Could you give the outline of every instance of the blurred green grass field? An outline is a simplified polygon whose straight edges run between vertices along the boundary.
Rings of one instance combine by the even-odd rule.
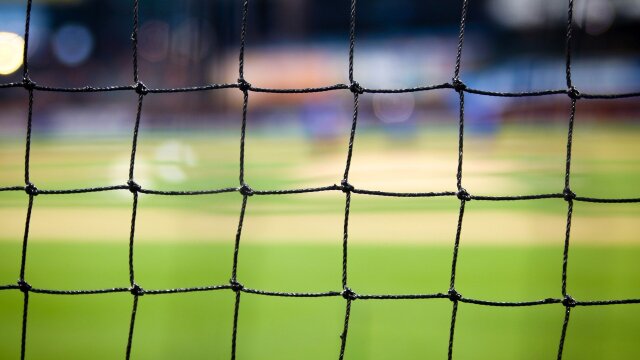
[[[466,297],[499,301],[526,301],[560,296],[566,202],[557,199],[501,203],[472,201],[467,205],[459,255],[456,289]],[[388,294],[447,292],[459,201],[449,198],[403,199],[353,195],[349,253],[349,286],[359,293]],[[247,287],[275,291],[327,291],[341,288],[343,193],[250,197],[240,251],[238,278]],[[89,289],[128,286],[128,237],[132,195],[125,191],[87,194],[38,196],[35,200],[25,277],[34,288]],[[238,193],[190,197],[140,196],[135,251],[136,281],[145,289],[199,286],[227,283],[231,274],[233,244],[241,198]],[[568,292],[578,300],[640,298],[640,243],[637,204],[606,205],[575,203],[568,273]],[[238,359],[326,359],[338,356],[345,303],[341,297],[316,299],[278,298],[243,293],[238,328]],[[127,294],[76,296],[30,295],[27,358],[106,359],[124,357],[132,298]],[[507,127],[495,135],[469,135],[465,149],[464,185],[474,195],[529,194],[563,191],[565,128],[547,127]],[[234,295],[228,290],[202,293],[141,296],[132,351],[133,358],[228,358],[230,351]],[[349,359],[446,358],[452,304],[446,299],[429,300],[357,300],[353,303],[346,355]],[[373,131],[357,134],[351,180],[358,188],[404,191],[455,191],[456,129],[436,127],[417,132],[414,138],[392,139]],[[238,133],[225,130],[220,135],[141,132],[135,177],[144,188],[184,190],[237,186]],[[455,359],[555,359],[564,313],[563,305],[507,308],[460,304],[454,346]],[[329,185],[340,181],[347,140],[317,141],[252,131],[247,138],[247,180],[254,189],[276,189]],[[91,139],[54,137],[34,132],[31,169],[32,180],[39,188],[54,189],[111,185],[126,182],[130,141],[128,136]],[[572,189],[581,196],[632,197],[640,176],[640,128],[628,126],[618,127],[592,125],[575,128]],[[573,310],[565,347],[565,359],[635,358],[639,356],[640,304],[599,307],[579,307]],[[17,281],[27,197],[22,192],[1,192],[0,203],[0,285]],[[22,293],[13,290],[0,292],[0,359],[19,358]],[[6,139],[0,146],[0,187],[23,183],[23,141]]]

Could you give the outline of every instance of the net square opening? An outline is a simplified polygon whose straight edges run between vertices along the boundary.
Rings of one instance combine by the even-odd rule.
[[[242,294],[239,316],[237,346],[237,358],[242,360],[260,358],[296,359],[307,358],[311,354],[319,359],[335,357],[340,348],[340,335],[342,331],[345,308],[345,300],[341,298],[285,298]]]
[[[640,348],[638,344],[636,335],[640,329],[637,321],[633,321],[640,315],[640,307],[636,305],[622,305],[620,306],[599,306],[581,307],[572,309],[564,350],[563,358],[572,359],[588,358],[601,359],[626,358],[634,358],[640,356]]]
[[[160,295],[149,295],[139,298],[136,320],[131,352],[131,358],[153,358],[157,359],[174,358],[188,358],[192,359],[211,358],[221,359],[229,357],[231,353],[231,341],[235,295],[228,290],[221,290],[204,293],[191,293]]]
[[[601,1],[590,1],[574,3],[573,36],[574,36],[573,51],[572,78],[575,85],[581,92],[598,94],[611,93],[637,92],[639,88],[634,76],[629,75],[637,72],[637,63],[633,60],[637,55],[637,40],[630,29],[638,25],[638,5],[621,2]]]
[[[391,192],[434,192],[455,191],[458,144],[457,112],[459,107],[456,94],[450,90],[436,90],[435,91],[395,94],[365,94],[360,96],[358,127],[355,140],[349,181],[358,189],[377,190]]]
[[[451,312],[451,305],[448,300],[439,299],[427,300],[357,300],[352,304],[350,322],[345,354],[345,359],[389,359],[394,358],[401,359],[418,358],[441,359],[447,357],[447,353]]]
[[[246,80],[256,87],[269,88],[298,88],[321,87],[348,83],[349,25],[349,3],[342,1],[307,2],[303,1],[275,1],[260,0],[249,2],[244,73]],[[238,58],[235,54],[228,59],[228,72],[238,74]]]
[[[407,88],[447,83],[454,77],[454,69],[458,43],[459,28],[461,13],[461,2],[396,1],[390,0],[359,2],[356,9],[356,45],[354,57],[354,77],[365,88]],[[477,43],[468,39],[465,50],[470,57],[474,57]],[[428,18],[423,14],[431,14]]]
[[[21,264],[21,255],[25,226],[25,222],[28,204],[28,196],[22,191],[8,191],[6,192],[0,192],[0,231],[0,285],[15,285],[18,278]]]
[[[42,85],[57,87],[71,87],[129,85],[134,82],[133,75],[132,47],[133,17],[132,4],[123,2],[66,2],[54,7],[46,0],[34,0],[32,7],[32,14],[29,45],[31,52],[29,59],[31,80]],[[39,14],[37,18],[32,17]]]
[[[19,358],[20,354],[23,302],[23,294],[16,290],[4,290],[0,292],[0,332],[2,335],[0,338],[0,349],[2,349],[3,356],[10,358]]]
[[[564,316],[564,307],[559,304],[512,308],[483,306],[471,304],[460,304],[458,308],[453,349],[453,356],[457,359],[476,359],[480,358],[503,359],[529,359],[556,358]]]
[[[0,32],[3,32],[0,36],[0,42],[3,48],[8,54],[3,57],[2,70],[0,73],[0,82],[2,84],[22,81],[23,73],[23,60],[24,38],[26,11],[26,3],[11,2],[4,2],[2,5],[2,11],[0,15]],[[34,26],[31,33],[31,37],[35,42],[44,35],[41,27]],[[40,25],[43,20],[43,14],[32,10],[31,19],[32,23]],[[29,48],[29,56],[33,55],[36,45]],[[6,89],[1,91],[6,92]]]
[[[242,93],[235,89],[199,92],[156,94],[145,96],[140,127],[138,150],[136,157],[136,178],[143,187],[158,190],[209,190],[239,186],[240,127],[242,118]]]
[[[564,188],[567,138],[570,109],[570,100],[564,95],[558,95],[530,98],[499,98],[470,94],[465,94],[465,125],[462,185],[471,195],[522,195],[562,193]]]
[[[561,281],[563,252],[566,224],[567,203],[560,199],[547,199],[543,200],[514,202],[490,202],[472,201],[466,205],[459,248],[455,289],[464,296],[477,299],[496,301],[529,301],[561,297]]]
[[[452,251],[457,225],[459,200],[452,198],[387,198],[356,194],[352,197],[349,224],[349,251],[348,264],[349,286],[359,294],[427,294],[445,292],[448,288],[451,266]]]
[[[86,296],[64,296],[41,294],[30,294],[28,319],[26,356],[37,358],[62,358],[66,359],[99,358],[113,358],[122,357],[126,348],[132,300],[131,294],[105,294]]]
[[[232,269],[233,249],[240,211],[241,195],[233,193],[187,196],[165,196],[149,194],[140,195],[137,214],[134,263],[136,272],[136,282],[146,289],[179,288],[228,284]]]
[[[488,91],[505,92],[525,92],[566,89],[566,57],[565,53],[567,33],[566,27],[568,15],[568,2],[558,1],[534,1],[526,3],[503,0],[491,0],[480,3],[469,3],[469,18],[465,33],[465,41],[462,53],[461,80],[471,88]],[[472,22],[478,18],[477,26]]]
[[[40,189],[68,189],[120,185],[124,185],[128,178],[133,132],[136,117],[137,95],[132,92],[87,93],[68,93],[38,92],[34,94],[30,163],[30,180]]]
[[[245,181],[255,190],[271,190],[329,186],[340,183],[344,174],[353,112],[353,96],[345,90],[311,94],[250,94],[246,134]]]
[[[29,235],[26,263],[26,281],[34,287],[49,289],[62,289],[67,290],[129,287],[128,247],[131,224],[132,206],[132,195],[125,190],[112,192],[63,195],[40,195],[34,199]]]
[[[140,77],[146,85],[157,88],[173,88],[199,86],[216,83],[236,83],[238,76],[238,57],[240,42],[241,18],[242,2],[196,0],[187,2],[170,2],[159,5],[152,3],[140,3],[140,21],[138,35],[138,51],[140,71]]]
[[[253,196],[248,200],[240,244],[238,266],[238,281],[247,287],[264,290],[290,292],[320,292],[341,290],[343,225],[345,200],[344,194],[336,192],[324,192],[312,194]]]
[[[636,97],[627,99],[603,100],[580,99],[576,106],[576,124],[574,134],[574,147],[572,165],[572,189],[581,196],[590,197],[613,198],[640,198],[640,192],[635,185],[640,181],[640,143],[637,139],[640,135],[640,128],[637,121],[640,117],[640,106]]]
[[[0,91],[0,106],[3,110],[0,115],[0,188],[24,185],[24,167],[25,141],[28,118],[28,92],[20,88],[7,88]]]
[[[640,211],[636,204],[600,204],[579,202],[574,205],[571,234],[571,241],[567,274],[567,290],[574,298],[582,300],[605,300],[631,298],[638,298],[640,294],[637,285],[640,280],[640,265],[637,260],[640,253],[640,236],[637,231],[638,218]]]

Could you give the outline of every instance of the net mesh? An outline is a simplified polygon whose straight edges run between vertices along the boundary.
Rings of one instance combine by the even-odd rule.
[[[566,45],[566,88],[540,91],[520,92],[497,92],[467,87],[460,77],[465,30],[469,0],[462,0],[457,53],[451,82],[441,84],[399,89],[373,89],[361,87],[354,77],[354,57],[356,41],[356,0],[351,0],[349,35],[349,84],[339,84],[323,87],[287,89],[262,88],[251,85],[244,77],[244,59],[249,1],[242,1],[242,16],[237,83],[219,83],[194,87],[149,89],[140,81],[138,67],[138,0],[133,0],[132,59],[134,84],[103,87],[61,88],[37,84],[30,78],[28,52],[32,0],[28,0],[26,8],[25,39],[22,82],[0,84],[0,88],[24,88],[28,93],[28,109],[24,172],[25,185],[2,187],[0,191],[25,191],[28,197],[18,284],[1,285],[0,290],[23,292],[23,309],[21,339],[21,359],[25,358],[28,336],[27,328],[30,293],[58,295],[79,295],[130,292],[133,298],[125,356],[130,359],[139,296],[226,290],[236,293],[232,329],[231,359],[235,359],[241,298],[243,293],[281,297],[343,297],[346,305],[338,358],[342,359],[345,353],[352,303],[357,300],[449,299],[452,304],[448,346],[448,360],[453,357],[455,332],[458,306],[460,302],[488,306],[515,307],[560,304],[566,309],[559,335],[557,358],[562,358],[564,346],[572,309],[577,306],[596,306],[640,303],[640,299],[607,299],[591,301],[580,301],[567,293],[567,271],[572,217],[574,202],[613,203],[640,203],[640,198],[599,198],[580,196],[571,190],[571,156],[576,107],[580,99],[616,99],[640,96],[640,92],[611,94],[583,94],[573,85],[571,67],[574,0],[567,0]],[[466,203],[470,201],[520,201],[538,199],[563,199],[567,205],[566,225],[559,297],[519,302],[503,302],[465,297],[456,290],[456,267]],[[459,118],[458,157],[455,192],[392,192],[358,188],[348,182],[358,119],[358,103],[360,95],[367,93],[390,93],[423,92],[437,89],[451,89],[459,96]],[[460,202],[459,213],[454,241],[449,289],[445,292],[426,294],[362,294],[350,289],[348,279],[348,265],[349,216],[351,197],[353,193],[376,196],[399,197],[456,197]],[[467,192],[463,186],[464,128],[465,119],[465,93],[499,97],[528,97],[564,94],[570,97],[564,187],[561,192],[544,194],[504,196],[478,196]],[[144,188],[135,181],[136,152],[139,128],[144,99],[147,94],[206,91],[237,88],[243,95],[238,187],[195,191],[163,191]],[[342,290],[318,293],[296,292],[278,292],[244,287],[238,278],[237,272],[244,217],[249,197],[319,192],[342,191],[345,196],[344,223],[342,250]],[[312,93],[326,91],[350,91],[353,96],[353,114],[343,178],[340,183],[322,187],[279,190],[254,190],[245,181],[245,143],[248,101],[250,92],[285,93]],[[129,287],[85,290],[63,290],[38,288],[30,285],[25,276],[25,268],[31,216],[35,198],[40,195],[89,193],[116,190],[132,192],[132,207],[129,246]],[[56,190],[38,189],[30,180],[30,150],[34,94],[40,91],[69,92],[92,92],[129,91],[137,95],[137,110],[134,125],[127,183],[113,186]],[[200,287],[157,289],[145,289],[136,283],[134,260],[134,245],[138,197],[140,193],[170,196],[191,196],[237,192],[243,195],[235,240],[230,282],[223,284]]]

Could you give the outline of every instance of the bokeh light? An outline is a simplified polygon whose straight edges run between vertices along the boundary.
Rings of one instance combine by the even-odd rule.
[[[198,61],[204,59],[209,50],[210,44],[206,40],[205,34],[209,34],[213,31],[207,23],[196,19],[188,18],[178,25],[171,35],[171,49],[174,60],[181,62]]]
[[[70,66],[78,65],[86,61],[91,54],[94,46],[93,36],[88,28],[79,24],[67,24],[59,29],[54,36],[53,41],[53,50],[56,57],[61,63]]]
[[[23,59],[24,39],[17,34],[9,32],[0,32],[0,74],[7,75],[14,72],[22,65]]]
[[[406,121],[412,116],[415,106],[415,96],[411,93],[404,93],[400,94],[374,94],[373,99],[373,109],[376,116],[384,123],[398,123]]]

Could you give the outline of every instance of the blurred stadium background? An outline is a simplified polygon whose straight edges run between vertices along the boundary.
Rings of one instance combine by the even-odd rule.
[[[360,188],[393,191],[455,191],[458,95],[447,89],[419,93],[363,94],[350,182]],[[521,301],[560,296],[562,252],[566,203],[556,200],[468,204],[461,244],[457,289],[466,296],[490,300]],[[566,95],[519,98],[498,98],[467,94],[464,185],[473,195],[506,195],[562,192],[569,100]],[[398,199],[353,195],[350,242],[350,282],[358,293],[419,293],[447,291],[457,215],[458,199]],[[242,93],[235,89],[177,94],[148,94],[144,103],[135,178],[143,187],[161,190],[192,190],[237,186]],[[250,198],[241,247],[239,277],[245,286],[276,291],[324,291],[340,289],[341,239],[344,198],[341,192]],[[344,166],[353,99],[347,90],[302,95],[250,93],[247,138],[247,183],[261,190],[338,184]],[[37,91],[34,99],[31,179],[39,188],[58,189],[125,184],[137,98],[131,92],[61,93]],[[31,284],[40,288],[85,289],[128,286],[127,247],[132,195],[122,192],[37,197],[34,207],[26,274]],[[471,0],[461,77],[472,88],[496,91],[564,89],[566,1],[546,0]],[[245,76],[255,87],[298,88],[348,83],[348,0],[251,0],[249,11]],[[140,285],[148,289],[228,283],[240,194],[188,197],[140,196],[135,267]],[[85,0],[34,0],[29,55],[31,77],[37,84],[60,87],[131,85],[131,1]],[[358,2],[355,78],[366,88],[400,88],[450,82],[455,60],[460,14],[460,1],[372,0]],[[229,0],[141,1],[139,37],[140,80],[150,88],[171,88],[236,82],[241,3]],[[576,203],[568,275],[569,293],[582,300],[640,297],[640,241],[638,204],[605,205]],[[637,98],[578,101],[571,189],[584,196],[637,197],[640,178],[640,102]],[[27,358],[120,358],[124,354],[130,310],[130,294],[69,297],[32,294]],[[238,334],[238,358],[323,359],[337,356],[344,306],[342,299],[274,299],[248,295],[243,297]],[[633,0],[576,0],[573,75],[575,87],[586,93],[622,93],[640,90],[640,2]],[[227,357],[230,350],[234,294],[218,292],[141,298],[133,348],[133,358]],[[346,356],[351,359],[446,358],[451,304],[446,300],[354,303]],[[461,304],[454,351],[455,359],[535,359],[555,357],[565,308],[560,305],[507,309]],[[577,308],[573,313],[565,349],[566,359],[638,358],[639,305]],[[0,91],[0,186],[22,185],[28,93],[17,87]],[[22,193],[4,192],[0,194],[0,284],[16,283],[27,197]],[[25,1],[0,1],[0,83],[20,81],[25,14]],[[20,292],[0,292],[0,358],[18,358],[22,304]]]

